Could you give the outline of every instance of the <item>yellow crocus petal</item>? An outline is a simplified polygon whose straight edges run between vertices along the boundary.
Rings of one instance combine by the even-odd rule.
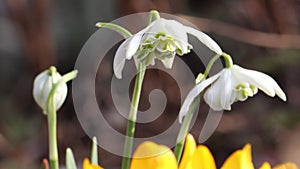
[[[83,169],[103,169],[103,168],[97,165],[91,164],[88,158],[85,158],[83,162]]]
[[[171,150],[166,146],[157,144],[149,141],[147,141],[138,146],[138,147],[133,156],[130,169],[177,169],[177,162],[175,156]]]
[[[272,168],[274,169],[298,169],[297,165],[293,163],[286,163],[278,165],[274,167]]]
[[[267,162],[263,163],[263,165],[258,169],[271,169],[271,167],[269,163]]]
[[[216,166],[214,158],[212,154],[208,148],[205,146],[201,145],[199,146],[198,146],[194,154],[190,160],[191,161],[187,168],[185,169],[216,169]]]
[[[221,168],[222,169],[254,169],[253,163],[252,162],[251,149],[251,145],[249,144],[247,144],[243,149],[235,151],[235,152],[228,157]]]
[[[196,142],[194,138],[191,134],[188,134],[186,137],[184,151],[179,167],[179,169],[188,169],[188,166],[191,158],[196,150]]]

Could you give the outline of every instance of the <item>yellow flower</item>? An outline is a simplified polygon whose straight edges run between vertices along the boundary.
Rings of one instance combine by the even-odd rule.
[[[272,168],[275,169],[298,169],[296,165],[293,163],[283,163],[285,164],[278,165]],[[271,167],[269,163],[267,162],[266,162],[258,169],[271,169]]]
[[[86,169],[103,169],[103,168],[97,165],[91,164],[88,158],[85,158],[83,162],[83,167],[81,168]]]
[[[177,169],[177,162],[175,156],[171,150],[166,146],[162,145],[158,145],[155,143],[148,141],[147,141],[139,145],[133,156],[133,160],[132,160],[130,169]]]
[[[192,135],[188,134],[186,138],[186,141],[183,156],[178,167],[175,156],[171,150],[168,147],[151,142],[145,142],[140,145],[134,153],[130,169],[216,169],[216,166],[214,158],[211,152],[206,146],[202,145],[197,146],[195,141]],[[247,144],[241,149],[236,151],[229,156],[225,161],[221,168],[222,169],[254,169],[254,166],[252,162],[251,145]],[[272,169],[298,169],[294,163],[286,163],[273,167]],[[259,169],[271,169],[270,163],[265,162]]]

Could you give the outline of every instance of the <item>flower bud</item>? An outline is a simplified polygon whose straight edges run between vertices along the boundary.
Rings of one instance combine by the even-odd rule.
[[[47,109],[47,105],[49,97],[49,95],[52,89],[54,84],[58,82],[62,77],[57,71],[55,67],[51,66],[49,69],[44,71],[37,75],[37,76],[34,81],[33,88],[33,95],[34,99],[39,106],[43,109],[43,113],[46,115],[48,111],[52,111]],[[57,86],[57,88],[53,96],[54,97],[54,101],[55,109],[57,110],[61,107],[65,100],[67,95],[67,87],[66,83],[62,83],[61,85]]]

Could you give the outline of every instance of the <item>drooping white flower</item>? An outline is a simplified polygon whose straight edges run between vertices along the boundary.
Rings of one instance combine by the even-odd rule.
[[[216,111],[223,110],[231,110],[231,104],[237,101],[245,101],[248,97],[252,97],[257,93],[258,89],[262,90],[263,92],[272,97],[276,95],[280,97],[282,100],[286,101],[286,96],[285,94],[273,78],[263,73],[253,70],[246,69],[241,67],[237,65],[232,66],[224,69],[215,75],[203,81],[198,84],[190,91],[185,100],[183,104],[179,114],[179,119],[181,123],[182,119],[186,114],[192,102],[200,93],[206,89],[203,96],[205,101],[212,109]]]
[[[222,51],[215,41],[214,41],[207,35],[200,31],[188,26],[183,25],[175,20],[169,20],[160,18],[151,23],[147,27],[131,37],[126,39],[120,46],[117,51],[115,57],[113,66],[114,68],[114,73],[117,78],[122,78],[122,71],[124,67],[126,58],[129,60],[133,57],[135,61],[136,65],[141,62],[142,62],[144,66],[153,65],[155,64],[155,59],[159,59],[163,63],[166,68],[171,69],[175,55],[176,54],[181,56],[190,52],[192,45],[188,41],[188,33],[194,36],[211,50],[220,55],[222,54]]]
[[[47,114],[47,106],[48,98],[53,86],[53,83],[56,83],[63,77],[57,72],[55,67],[51,67],[50,69],[44,71],[37,75],[37,76],[34,81],[33,88],[33,95],[34,99],[38,105],[42,108],[44,114]],[[65,100],[67,95],[67,87],[66,83],[62,83],[62,84],[58,86],[55,92],[54,97],[55,107],[57,111],[60,107],[61,107]],[[53,71],[49,70],[51,69],[55,69]]]

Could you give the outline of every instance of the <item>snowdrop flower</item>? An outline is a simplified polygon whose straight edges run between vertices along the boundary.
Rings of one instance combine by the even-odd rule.
[[[151,65],[155,65],[155,59],[159,59],[163,63],[166,68],[171,69],[175,55],[176,54],[180,56],[189,53],[193,46],[188,42],[188,33],[196,37],[205,45],[210,49],[221,56],[222,51],[215,41],[214,41],[207,35],[202,32],[195,29],[191,27],[185,26],[178,22],[174,20],[170,20],[159,18],[151,23],[145,28],[136,34],[128,38],[121,44],[116,53],[113,66],[114,68],[114,73],[117,78],[122,78],[122,71],[124,67],[126,58],[128,61],[133,57],[137,67],[140,62],[145,66]]]
[[[35,78],[33,86],[33,95],[34,99],[38,105],[42,108],[44,114],[46,115],[47,113],[47,105],[49,94],[53,87],[53,83],[56,83],[63,77],[57,72],[55,67],[50,67],[49,69],[42,72]],[[61,107],[65,100],[67,95],[67,87],[66,83],[62,83],[62,84],[58,86],[54,95],[55,105],[56,110],[57,110]]]
[[[193,100],[202,92],[206,89],[204,93],[204,100],[210,107],[216,111],[225,110],[231,110],[231,104],[237,101],[245,101],[248,97],[252,97],[257,93],[258,89],[262,90],[263,92],[272,97],[276,95],[280,97],[284,101],[286,101],[286,96],[285,94],[273,78],[263,73],[253,70],[246,69],[241,67],[237,65],[233,65],[228,68],[225,68],[221,71],[215,75],[201,82],[194,87],[187,96],[183,104],[179,114],[179,119],[181,123],[182,119],[186,114]]]

